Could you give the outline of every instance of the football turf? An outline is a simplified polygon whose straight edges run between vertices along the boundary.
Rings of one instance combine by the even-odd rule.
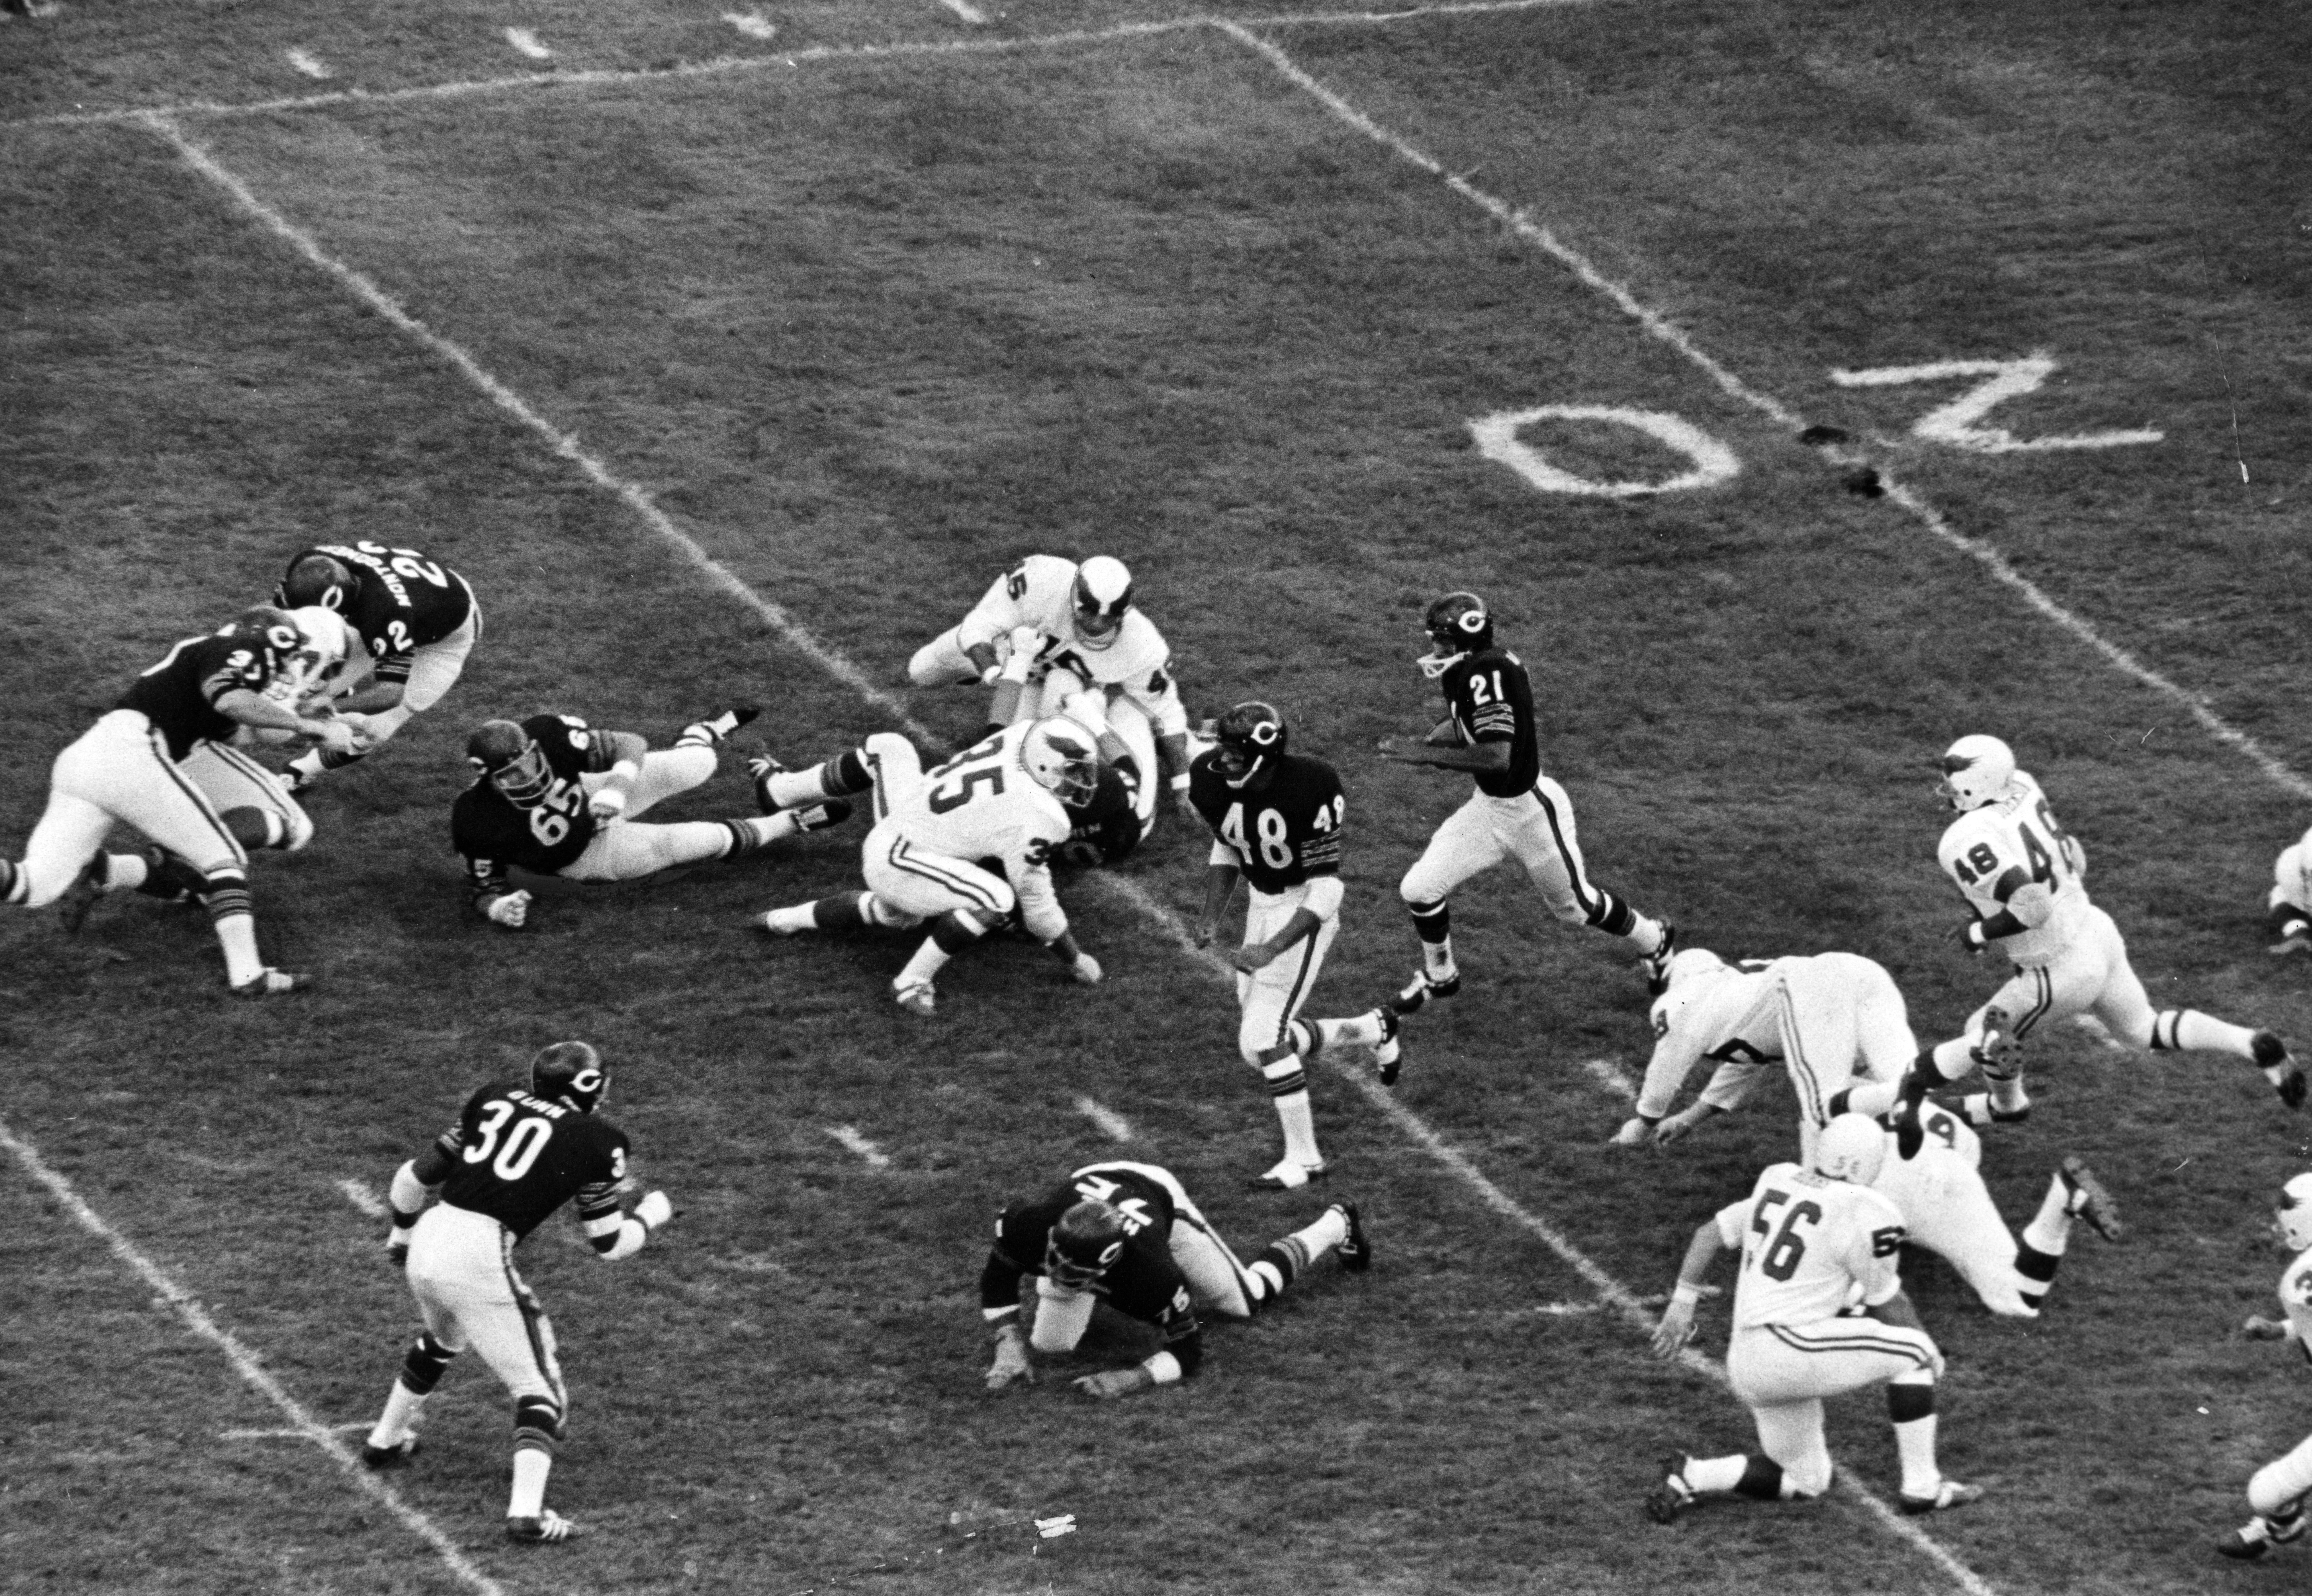
[[[463,918],[445,815],[470,722],[494,713],[575,712],[664,742],[737,696],[791,764],[893,723],[824,667],[854,662],[941,739],[975,728],[973,695],[904,694],[907,653],[1035,549],[1125,557],[1193,706],[1264,695],[1342,772],[1351,800],[1344,927],[1312,1013],[1365,1007],[1403,981],[1414,952],[1395,882],[1465,789],[1380,762],[1376,739],[1435,717],[1414,655],[1421,605],[1451,586],[1484,591],[1544,706],[1545,762],[1572,790],[1594,875],[1729,955],[1848,948],[1887,965],[1924,1041],[1949,1033],[1996,982],[1949,941],[1961,910],[1933,861],[1933,758],[1957,735],[1991,730],[2015,743],[2088,858],[2154,998],[2312,1037],[2304,978],[2260,954],[2271,854],[2302,829],[2303,804],[2184,706],[2114,666],[1937,533],[1916,506],[2298,772],[2312,752],[2291,711],[2304,680],[2305,95],[2290,66],[2312,41],[2285,9],[2209,4],[1609,5],[1030,42],[1171,12],[997,14],[984,31],[933,6],[766,11],[776,48],[747,44],[717,12],[470,6],[425,15],[250,3],[179,13],[89,1],[0,34],[0,202],[12,314],[0,345],[0,519],[9,528],[7,836],[22,838],[43,798],[47,762],[176,639],[258,597],[313,537],[376,537],[427,550],[475,582],[487,631],[463,681],[370,763],[312,797],[312,848],[255,869],[261,935],[320,983],[267,1006],[226,1000],[206,924],[134,897],[101,903],[76,939],[43,914],[7,925],[2,1121],[324,1423],[365,1420],[415,1324],[379,1225],[339,1189],[383,1181],[477,1082],[568,1034],[604,1048],[617,1070],[609,1112],[685,1214],[664,1243],[615,1269],[565,1244],[559,1222],[524,1249],[561,1333],[574,1412],[551,1500],[598,1532],[574,1547],[499,1548],[507,1416],[484,1370],[456,1366],[396,1490],[509,1590],[1890,1590],[1954,1588],[1857,1503],[1708,1511],[1671,1531],[1637,1504],[1669,1447],[1747,1444],[1720,1387],[1657,1364],[1593,1285],[1334,1074],[1316,1070],[1327,1188],[1283,1199],[1239,1190],[1274,1156],[1272,1116],[1211,972],[1142,905],[1191,911],[1204,846],[1170,823],[1115,882],[1061,889],[1110,980],[1075,990],[1023,944],[959,961],[928,1024],[899,1014],[887,986],[910,939],[768,942],[749,913],[853,884],[857,828],[673,882],[542,895],[512,938]],[[2255,1466],[2300,1438],[2300,1369],[2230,1335],[2281,1262],[2260,1235],[2264,1206],[2309,1149],[2259,1078],[2229,1060],[2138,1060],[2046,1039],[2029,1124],[1988,1139],[1986,1173],[2021,1223],[2062,1154],[2085,1155],[2128,1205],[2124,1249],[2075,1244],[2044,1321],[1992,1321],[1932,1260],[1910,1272],[1949,1357],[1943,1454],[1992,1494],[1924,1527],[1999,1592],[2210,1589]],[[0,1555],[27,1589],[179,1592],[469,1589],[36,1184],[20,1181],[0,1319]],[[1455,901],[1465,994],[1409,1029],[1400,1100],[1514,1203],[1639,1294],[1666,1286],[1690,1228],[1790,1145],[1780,1099],[1668,1156],[1601,1147],[1625,1109],[1588,1065],[1636,1072],[1647,1045],[1643,998],[1609,943],[1550,919],[1506,872]],[[1004,1199],[1100,1156],[1151,1157],[1175,1169],[1239,1249],[1354,1195],[1380,1261],[1362,1279],[1318,1269],[1274,1314],[1218,1332],[1200,1381],[1095,1408],[1056,1373],[989,1399],[973,1281]],[[374,92],[528,71],[497,34],[525,26],[556,48],[556,69],[640,75],[180,119],[179,133],[313,248],[370,282],[775,605],[823,651],[794,645],[466,373],[371,308],[189,164],[165,128],[41,118],[197,99]],[[1676,415],[1738,458],[1730,482],[1655,496],[1546,495],[1476,447],[1470,423],[1541,406]],[[1843,387],[1830,373],[2047,354],[2054,376],[1981,423],[2031,438],[2152,429],[2156,445],[1992,454],[1952,449],[1913,425],[1981,379]],[[1611,420],[1529,426],[1524,440],[1598,480],[1661,480],[1673,451]],[[1895,1487],[1875,1399],[1833,1405],[1841,1463],[1882,1498]],[[1795,433],[1833,424],[1902,485],[1866,498]],[[670,814],[749,807],[737,762]],[[1569,267],[1570,257],[1669,320],[1656,335]],[[334,83],[305,83],[281,51],[310,50]],[[1076,1532],[1038,1539],[1031,1521],[1073,1514]]]

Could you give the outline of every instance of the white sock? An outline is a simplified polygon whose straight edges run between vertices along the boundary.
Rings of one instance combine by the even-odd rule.
[[[1300,1245],[1309,1258],[1316,1258],[1337,1247],[1346,1238],[1348,1228],[1345,1215],[1339,1208],[1329,1208],[1318,1219],[1290,1236],[1288,1241]]]
[[[1452,977],[1457,972],[1449,937],[1443,941],[1437,943],[1422,942],[1424,972],[1431,981],[1440,982]]]
[[[1324,1161],[1318,1149],[1313,1126],[1313,1112],[1309,1095],[1305,1090],[1274,1099],[1283,1133],[1286,1156],[1311,1169],[1320,1166]]]
[[[1302,1050],[1303,1058],[1313,1057],[1322,1051],[1345,1044],[1375,1047],[1382,1039],[1382,1028],[1378,1010],[1352,1018],[1323,1019],[1296,1022],[1314,1033],[1310,1044]]]
[[[106,875],[102,884],[102,890],[106,892],[134,889],[144,884],[149,876],[149,866],[142,854],[115,854],[108,856]]]
[[[1697,1492],[1730,1493],[1743,1478],[1749,1462],[1747,1454],[1738,1454],[1714,1459],[1688,1459],[1681,1475],[1689,1487]]]
[[[381,1449],[391,1448],[414,1431],[428,1397],[412,1391],[397,1378],[380,1418],[368,1437],[368,1444]]]
[[[533,1518],[540,1516],[543,1511],[543,1496],[553,1460],[550,1453],[536,1447],[525,1446],[515,1449],[512,1461],[512,1484],[507,1516],[513,1518]]]
[[[2065,1252],[2073,1221],[2073,1211],[2070,1206],[2075,1193],[2059,1174],[2052,1178],[2051,1184],[2034,1219],[2026,1226],[2021,1238],[2026,1245],[2050,1257],[2060,1257]]]
[[[265,968],[256,942],[253,916],[247,914],[231,914],[213,921],[215,934],[223,951],[229,983],[239,986],[256,979]]]
[[[1934,1453],[1938,1415],[1931,1413],[1920,1418],[1893,1425],[1903,1475],[1901,1488],[1904,1495],[1922,1498],[1936,1495],[1942,1480]]]
[[[895,981],[895,987],[902,987],[931,983],[938,972],[950,959],[950,955],[938,946],[934,939],[927,937]]]

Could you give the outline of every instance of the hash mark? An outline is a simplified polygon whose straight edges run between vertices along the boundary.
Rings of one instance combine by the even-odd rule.
[[[1112,1139],[1121,1142],[1134,1140],[1134,1132],[1130,1123],[1118,1114],[1088,1095],[1078,1095],[1074,1101],[1075,1110]]]
[[[365,1182],[349,1178],[337,1182],[337,1189],[353,1206],[370,1217],[376,1218],[387,1217],[389,1211],[387,1207]]]
[[[985,14],[965,0],[942,0],[943,4],[966,22],[975,25],[984,25],[987,20]]]
[[[511,46],[525,57],[538,60],[550,59],[553,52],[542,44],[531,30],[519,28],[506,28],[504,34]]]
[[[758,13],[749,13],[725,12],[722,19],[746,36],[763,40],[770,40],[775,34],[775,25]]]
[[[285,51],[286,57],[294,69],[315,80],[327,80],[334,76],[328,66],[312,54],[301,48],[291,48]]]
[[[1581,1066],[1609,1093],[1628,1101],[1635,1101],[1639,1094],[1637,1086],[1616,1063],[1610,1059],[1598,1058],[1583,1060]]]
[[[826,1128],[824,1134],[859,1156],[871,1167],[879,1169],[889,1167],[892,1160],[853,1126],[841,1125]]]

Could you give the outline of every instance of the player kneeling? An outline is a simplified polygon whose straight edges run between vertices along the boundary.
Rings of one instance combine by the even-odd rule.
[[[1749,1198],[1724,1208],[1696,1230],[1651,1344],[1659,1356],[1675,1357],[1691,1339],[1702,1279],[1721,1251],[1742,1251],[1726,1370],[1733,1392],[1752,1411],[1763,1452],[1706,1459],[1674,1454],[1645,1506],[1656,1522],[1671,1523],[1701,1496],[1729,1493],[1762,1501],[1820,1496],[1834,1474],[1823,1432],[1822,1398],[1884,1384],[1902,1465],[1901,1508],[1920,1514],[1977,1500],[1982,1487],[1944,1479],[1935,1461],[1935,1388],[1945,1362],[1902,1289],[1897,1258],[1905,1233],[1895,1204],[1870,1188],[1887,1150],[1884,1129],[1864,1114],[1847,1113],[1832,1120],[1817,1138],[1812,1170],[1781,1163],[1762,1173]],[[1846,1308],[1859,1290],[1859,1311]]]
[[[1354,1203],[1334,1203],[1314,1223],[1270,1244],[1248,1268],[1211,1228],[1175,1176],[1160,1166],[1117,1161],[1087,1166],[1036,1197],[1015,1201],[1002,1212],[982,1278],[983,1314],[994,1331],[994,1356],[984,1380],[991,1391],[1035,1379],[1030,1350],[1050,1356],[1073,1351],[1084,1336],[1099,1302],[1160,1332],[1160,1349],[1130,1367],[1080,1375],[1074,1387],[1096,1398],[1115,1398],[1194,1376],[1204,1356],[1198,1310],[1240,1321],[1274,1302],[1315,1258],[1332,1252],[1346,1271],[1368,1269],[1372,1254]],[[1020,1325],[1021,1277],[1035,1277],[1038,1301],[1031,1333]]]

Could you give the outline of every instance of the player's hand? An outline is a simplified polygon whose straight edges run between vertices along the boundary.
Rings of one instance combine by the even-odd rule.
[[[590,814],[598,820],[612,820],[622,815],[627,807],[628,796],[620,787],[607,785],[589,795],[588,805]]]
[[[1097,960],[1088,953],[1080,952],[1070,965],[1070,973],[1075,981],[1087,986],[1099,984],[1103,978],[1104,972]]]
[[[653,1232],[669,1222],[675,1215],[670,1200],[662,1190],[652,1190],[635,1206],[634,1217]]]
[[[2284,1321],[2277,1321],[2252,1314],[2243,1322],[2242,1330],[2248,1339],[2255,1340],[2279,1340],[2288,1339],[2289,1324]]]
[[[1609,1139],[1607,1145],[1625,1147],[1645,1146],[1651,1141],[1653,1125],[1642,1117],[1633,1116],[1624,1123]]]
[[[1239,973],[1253,974],[1265,967],[1278,956],[1278,951],[1265,942],[1240,946],[1228,954],[1228,961]]]
[[[1013,1383],[1032,1384],[1037,1378],[1023,1339],[1016,1335],[1007,1335],[997,1341],[994,1360],[984,1377],[985,1389],[993,1391],[1005,1389]]]
[[[1142,1387],[1141,1372],[1135,1368],[1099,1372],[1077,1378],[1072,1382],[1077,1390],[1097,1399],[1110,1400],[1130,1394]]]
[[[519,929],[523,928],[531,894],[526,888],[487,899],[483,905],[484,912],[493,922],[505,929]]]
[[[1667,1146],[1682,1138],[1692,1131],[1712,1112],[1706,1103],[1697,1102],[1686,1110],[1664,1120],[1654,1128],[1652,1140],[1656,1147]]]
[[[1209,948],[1216,939],[1218,932],[1217,922],[1207,920],[1199,921],[1193,929],[1192,938],[1195,946],[1199,949]]]
[[[1657,1356],[1665,1359],[1674,1358],[1693,1337],[1695,1304],[1673,1300],[1665,1308],[1663,1314],[1651,1337],[1651,1347]]]
[[[1384,758],[1398,762],[1411,763],[1416,745],[1412,739],[1400,737],[1388,737],[1379,740],[1376,749]]]
[[[1970,920],[1957,928],[1952,934],[1955,940],[1969,954],[1979,956],[1985,953],[1988,944],[1979,937],[1980,920]]]
[[[306,734],[313,737],[319,745],[333,752],[350,753],[355,751],[357,738],[355,728],[350,723],[338,719],[331,712],[323,716],[308,715],[302,728]]]

